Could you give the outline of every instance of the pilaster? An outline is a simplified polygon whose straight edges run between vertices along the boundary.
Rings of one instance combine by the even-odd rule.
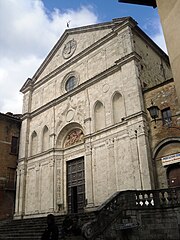
[[[89,207],[90,208],[94,207],[94,201],[93,180],[93,175],[92,158],[92,148],[91,144],[87,139],[87,142],[85,144],[85,167],[86,185],[85,189],[86,193],[86,200],[87,202],[86,209],[87,211]]]

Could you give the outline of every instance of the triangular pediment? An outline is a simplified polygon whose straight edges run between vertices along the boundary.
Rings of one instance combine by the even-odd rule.
[[[129,16],[124,18],[114,19],[113,21],[99,24],[97,24],[81,27],[70,29],[65,30],[65,31],[53,48],[32,78],[33,83],[37,82],[41,80],[60,67],[71,61],[80,54],[85,51],[112,32],[113,32],[115,27],[120,25],[125,21],[129,20]]]

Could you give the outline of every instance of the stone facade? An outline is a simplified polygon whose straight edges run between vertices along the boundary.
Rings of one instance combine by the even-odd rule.
[[[20,131],[21,122],[20,117],[19,115],[14,115],[10,113],[5,114],[1,113],[0,114],[0,219],[3,219],[8,218],[13,216],[15,203],[15,187],[16,171],[18,154],[18,150]]]
[[[130,189],[152,189],[155,185],[149,141],[146,112],[142,88],[147,87],[152,87],[172,77],[168,58],[137,26],[136,22],[130,18],[122,18],[106,23],[66,30],[60,39],[32,78],[27,80],[21,90],[24,94],[24,104],[19,159],[17,174],[17,188],[15,217],[41,215],[51,212],[62,214],[70,212],[88,211],[98,206],[115,192]]]

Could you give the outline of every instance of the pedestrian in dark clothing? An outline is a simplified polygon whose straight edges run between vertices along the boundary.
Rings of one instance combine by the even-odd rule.
[[[68,235],[72,234],[73,221],[68,214],[64,219],[62,225],[62,236],[63,238]]]
[[[81,234],[81,230],[82,224],[80,219],[79,216],[76,215],[74,221],[73,220],[73,225],[72,230],[74,235],[76,236],[80,236]]]
[[[54,215],[53,214],[49,214],[47,217],[47,227],[44,232],[41,238],[41,240],[58,240],[59,232],[58,227],[55,223]]]

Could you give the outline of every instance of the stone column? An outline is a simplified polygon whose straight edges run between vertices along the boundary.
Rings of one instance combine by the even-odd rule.
[[[85,150],[86,148],[85,157],[85,184],[86,200],[87,202],[86,209],[94,207],[94,199],[93,182],[93,175],[92,158],[92,150],[90,142],[86,143],[85,144]]]

